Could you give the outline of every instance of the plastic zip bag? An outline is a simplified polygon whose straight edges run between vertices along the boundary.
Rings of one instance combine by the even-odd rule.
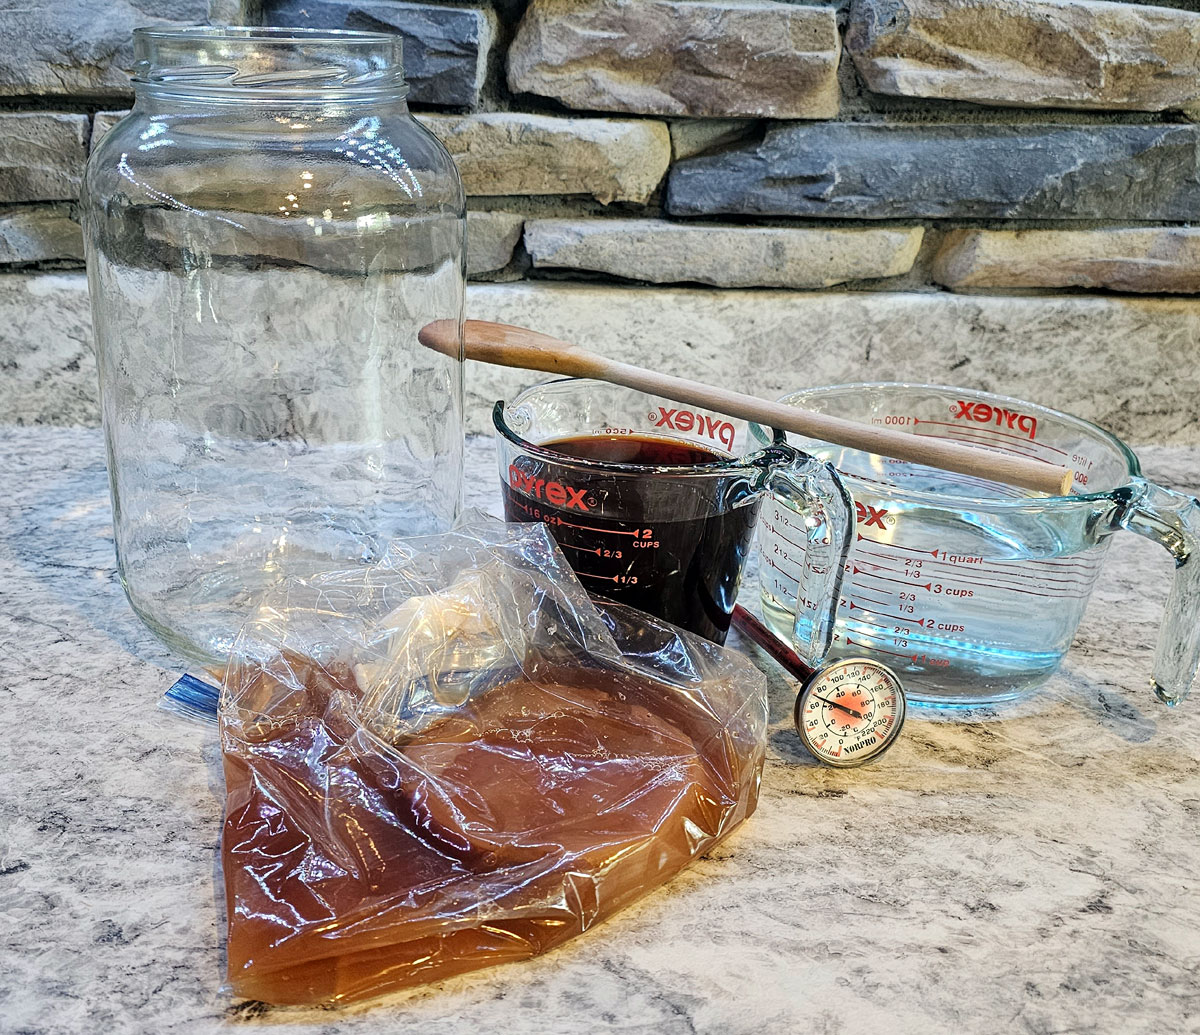
[[[755,808],[765,748],[765,679],[745,658],[627,607],[592,605],[543,526],[487,522],[437,536],[394,542],[381,565],[286,581],[239,635],[225,679],[220,712],[227,787],[223,856],[229,920],[229,979],[235,994],[274,1003],[343,1003],[491,965],[534,956],[581,933],[666,880],[733,831]]]

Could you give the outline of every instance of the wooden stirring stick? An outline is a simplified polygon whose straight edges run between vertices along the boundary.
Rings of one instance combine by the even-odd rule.
[[[1038,460],[999,453],[943,439],[912,435],[774,402],[612,360],[553,337],[518,326],[482,321],[465,321],[463,340],[465,358],[497,365],[600,380],[853,449],[1008,484],[1053,495],[1069,495],[1073,471]],[[438,321],[425,326],[417,335],[422,345],[455,358],[459,356],[458,325],[453,321]]]

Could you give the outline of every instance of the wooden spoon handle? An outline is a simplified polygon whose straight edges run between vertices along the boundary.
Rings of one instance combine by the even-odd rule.
[[[457,322],[440,320],[423,328],[418,335],[420,342],[435,351],[497,365],[600,380],[853,449],[1008,484],[1053,495],[1069,495],[1074,471],[1047,462],[990,451],[940,438],[913,435],[811,411],[613,360],[553,337],[517,326],[481,321],[465,321],[461,353]]]

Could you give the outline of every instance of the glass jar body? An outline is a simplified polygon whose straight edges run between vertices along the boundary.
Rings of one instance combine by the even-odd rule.
[[[88,267],[120,577],[134,609],[174,649],[206,661],[224,656],[248,608],[264,587],[286,576],[369,563],[389,537],[440,531],[452,525],[461,504],[463,363],[420,347],[416,332],[429,321],[463,319],[465,211],[461,184],[449,154],[409,115],[401,92],[306,89],[302,86],[260,95],[251,88],[210,97],[204,84],[139,84],[136,107],[95,148],[85,176],[84,214]]]

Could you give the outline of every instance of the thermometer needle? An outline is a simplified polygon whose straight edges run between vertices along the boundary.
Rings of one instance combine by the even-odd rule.
[[[861,720],[864,717],[862,713],[846,706],[819,696],[815,694],[812,694],[816,699],[832,707],[846,712]]]

